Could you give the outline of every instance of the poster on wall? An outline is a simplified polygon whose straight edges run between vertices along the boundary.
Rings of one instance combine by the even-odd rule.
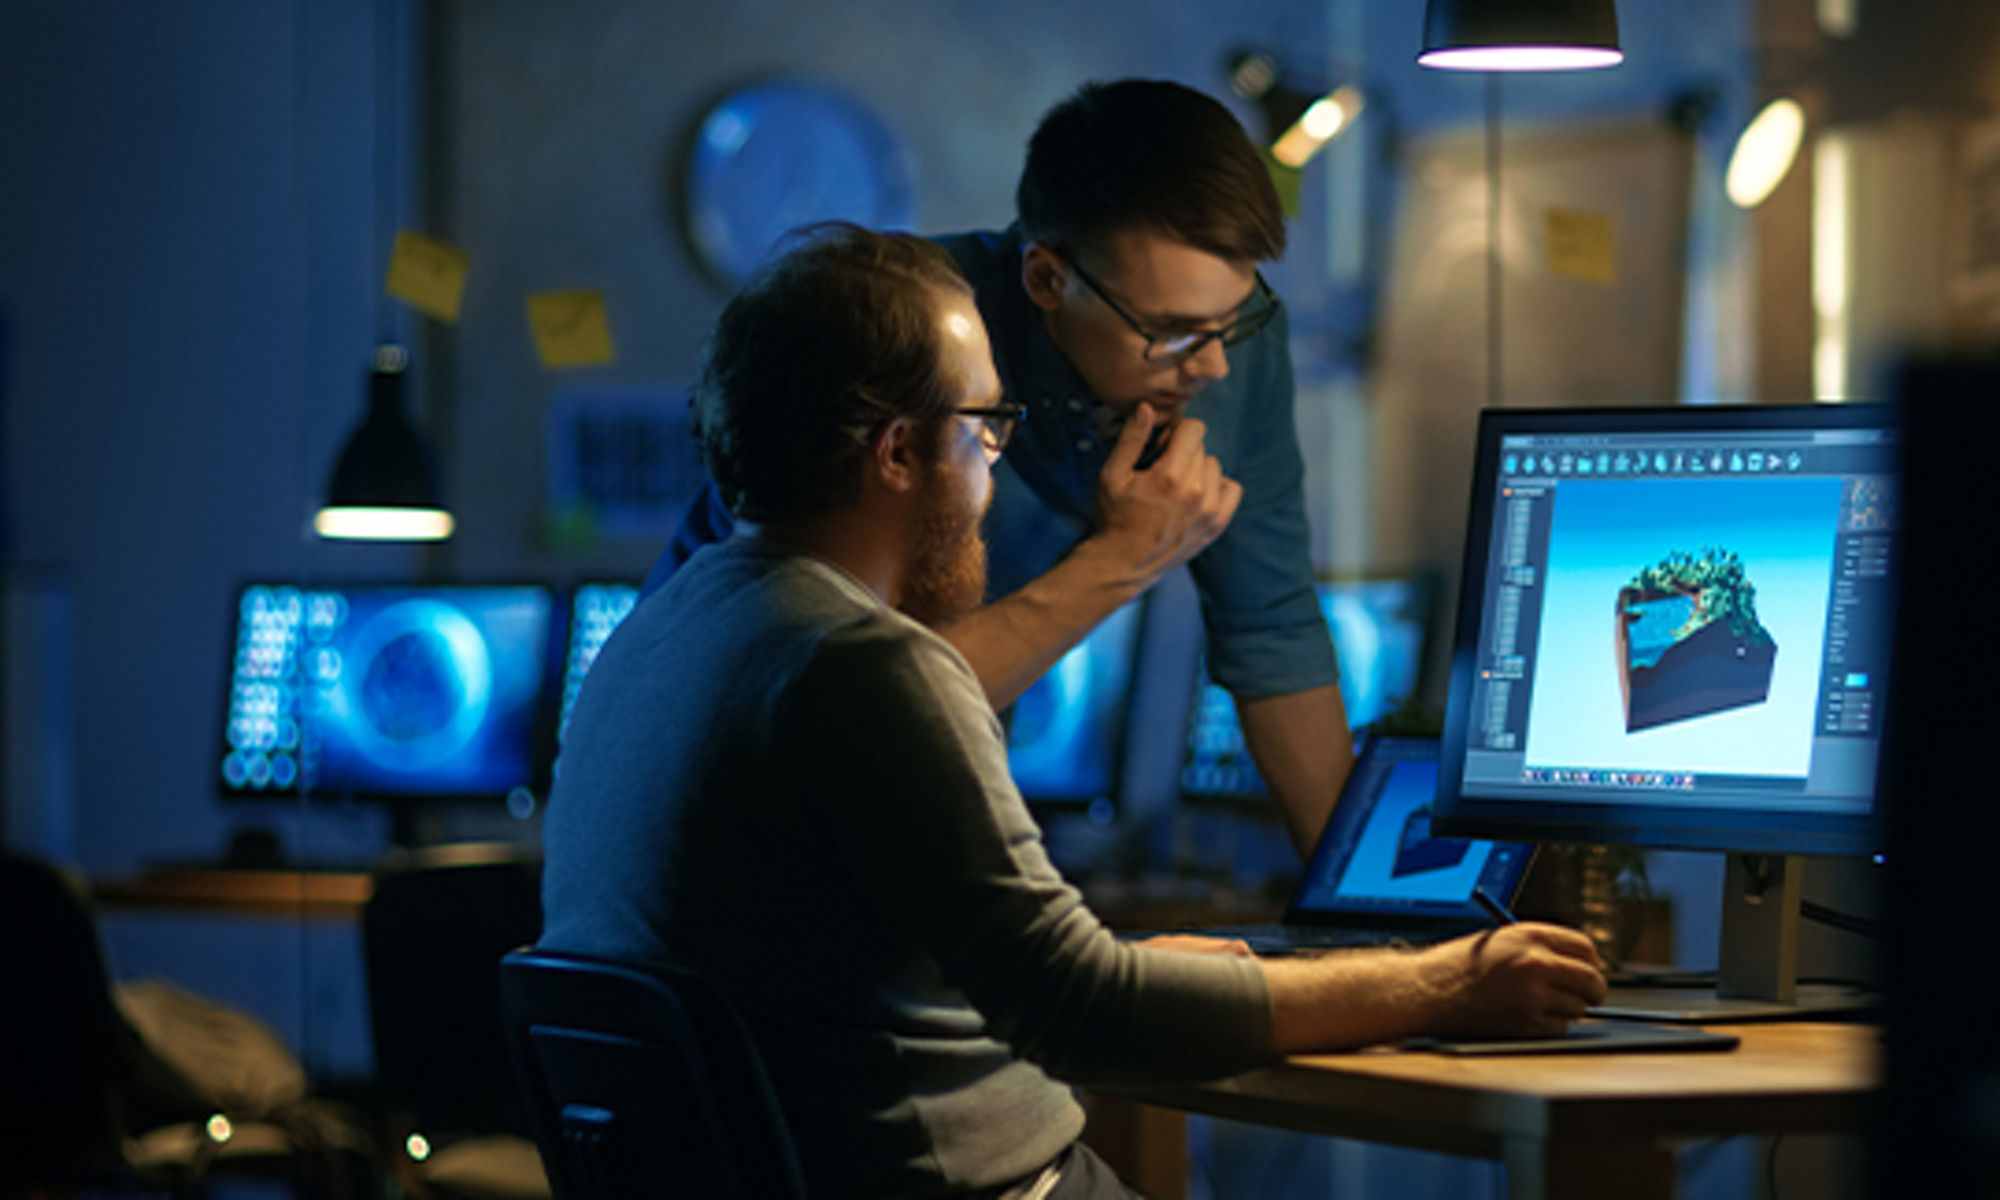
[[[547,510],[553,522],[578,537],[663,541],[672,534],[686,505],[707,479],[690,426],[687,386],[657,384],[566,388],[553,394],[547,407]]]

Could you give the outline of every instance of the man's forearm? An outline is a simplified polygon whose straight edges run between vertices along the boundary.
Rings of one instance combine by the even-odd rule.
[[[969,662],[997,712],[1013,702],[1066,652],[1113,612],[1145,590],[1153,578],[1120,566],[1114,556],[1102,552],[1093,539],[1087,539],[1053,568],[1020,589],[939,631]]]
[[[1446,975],[1449,968],[1434,955],[1398,949],[1369,949],[1312,957],[1260,960],[1272,1004],[1274,1041],[1280,1053],[1353,1048],[1387,1042],[1432,1031],[1439,1023],[1452,982]]]
[[[1238,714],[1246,745],[1270,791],[1282,809],[1288,833],[1302,859],[1310,855],[1344,785],[1353,761],[1353,749],[1344,702],[1337,684],[1304,691],[1238,702]]]
[[[1578,931],[1535,923],[1518,923],[1417,950],[1376,949],[1322,956],[1260,961],[1270,999],[1275,1048],[1281,1053],[1352,1048],[1423,1034],[1491,1036],[1557,1036],[1607,994],[1601,965],[1591,941]]]
[[[1017,592],[940,631],[969,661],[996,711],[1007,706],[1104,618],[1215,541],[1229,524],[1242,498],[1241,486],[1223,475],[1218,460],[1204,451],[1205,424],[1186,417],[1174,424],[1163,452],[1148,470],[1135,469],[1155,424],[1151,410],[1141,405],[1122,428],[1098,482],[1098,528],[1053,568]]]

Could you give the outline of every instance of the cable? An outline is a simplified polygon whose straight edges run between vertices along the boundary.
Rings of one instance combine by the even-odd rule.
[[[1886,940],[1884,928],[1879,921],[1840,912],[1811,901],[1800,901],[1801,916],[1843,931],[1878,940]]]

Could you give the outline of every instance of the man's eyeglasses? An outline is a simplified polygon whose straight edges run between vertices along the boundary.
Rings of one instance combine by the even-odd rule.
[[[1019,423],[1027,417],[1028,407],[1018,404],[1002,404],[989,406],[966,406],[954,408],[953,413],[980,418],[981,425],[981,440],[990,460],[996,460],[1010,440]]]
[[[1197,354],[1212,341],[1220,341],[1224,347],[1234,346],[1254,336],[1270,323],[1279,310],[1280,301],[1259,273],[1255,274],[1255,292],[1229,324],[1221,328],[1173,333],[1159,333],[1148,330],[1110,295],[1107,290],[1071,258],[1068,263],[1080,280],[1126,324],[1146,341],[1143,358],[1152,362],[1180,362]]]

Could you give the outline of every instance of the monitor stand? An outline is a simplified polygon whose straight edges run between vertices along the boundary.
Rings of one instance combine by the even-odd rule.
[[[1593,1015],[1645,1020],[1708,1023],[1768,1020],[1795,1020],[1864,1012],[1880,1007],[1880,997],[1875,993],[1842,986],[1797,984],[1797,959],[1803,861],[1797,856],[1729,854],[1726,861],[1721,924],[1720,967],[1715,988],[1617,987]]]

